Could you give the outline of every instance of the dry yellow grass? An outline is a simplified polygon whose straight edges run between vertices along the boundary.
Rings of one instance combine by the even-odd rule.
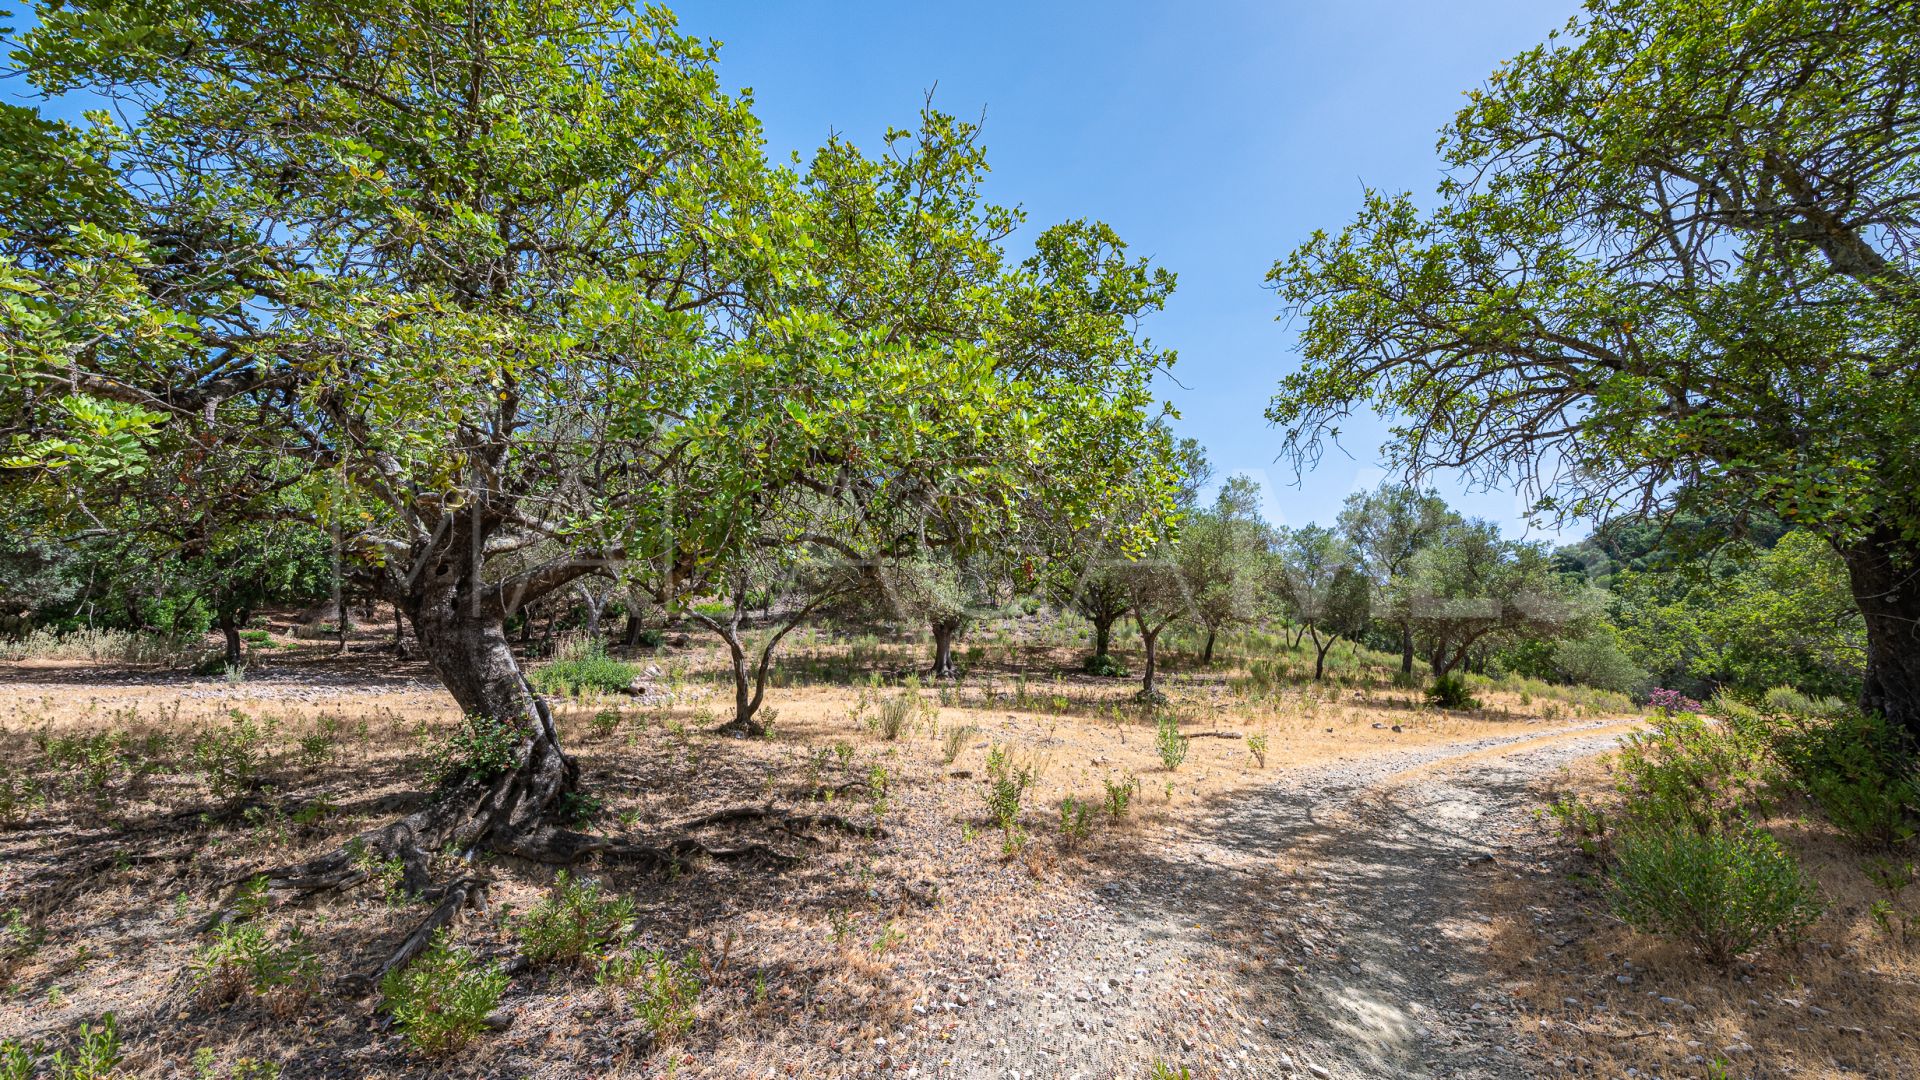
[[[0,668],[0,752],[15,780],[37,776],[46,804],[28,804],[0,834],[0,914],[16,910],[19,941],[0,974],[0,1032],[59,1042],[105,1011],[118,1015],[134,1075],[168,1075],[205,1047],[220,1060],[351,1061],[361,1075],[650,1075],[668,1059],[680,1075],[841,1075],[855,1070],[846,1048],[893,1036],[930,986],[1022,960],[1033,938],[1022,928],[1119,852],[1190,809],[1218,803],[1286,768],[1378,751],[1513,733],[1570,704],[1491,693],[1488,709],[1472,715],[1435,712],[1374,675],[1351,675],[1346,686],[1280,683],[1256,697],[1234,691],[1230,667],[1174,678],[1170,711],[1193,741],[1177,771],[1160,764],[1152,716],[1128,703],[1134,683],[1069,675],[1022,676],[1012,664],[1071,666],[1072,646],[1007,646],[958,689],[789,684],[771,692],[775,738],[742,741],[709,735],[726,705],[715,651],[701,646],[660,661],[671,703],[642,705],[620,698],[560,702],[555,713],[606,831],[646,836],[720,806],[750,803],[818,804],[885,829],[881,839],[760,837],[805,858],[790,869],[754,863],[694,865],[666,878],[607,865],[582,867],[638,903],[640,945],[704,954],[706,987],[695,1032],[663,1051],[637,1036],[637,1023],[576,974],[522,972],[507,1002],[512,1028],[480,1041],[454,1065],[424,1063],[366,1025],[368,1003],[344,991],[420,919],[425,909],[368,885],[310,908],[274,913],[272,927],[303,929],[326,965],[328,991],[290,1021],[245,1003],[212,1011],[195,1004],[184,975],[221,890],[256,870],[308,858],[424,799],[427,756],[461,718],[422,669],[311,646],[275,650],[272,669],[238,684],[34,662]],[[459,942],[485,955],[512,955],[514,918],[546,891],[554,868],[501,859],[482,869],[492,880],[490,914],[459,927]],[[987,817],[981,777],[988,748],[997,742],[1037,772],[1021,820],[1029,841],[1010,855]],[[259,731],[259,786],[217,795],[193,750],[196,738],[235,730],[242,716]],[[1085,844],[1067,844],[1057,828],[1061,798],[1100,802],[1105,779],[1140,778],[1134,810],[1120,823],[1099,819]],[[903,671],[919,658],[915,645],[848,647],[818,638],[794,653],[793,678],[856,658],[874,671]],[[96,777],[83,765],[49,765],[50,747],[109,732],[118,740]],[[863,721],[885,696],[920,695],[917,719],[892,741]],[[1263,731],[1268,765],[1259,768],[1241,736]],[[948,764],[945,732],[972,728]]]

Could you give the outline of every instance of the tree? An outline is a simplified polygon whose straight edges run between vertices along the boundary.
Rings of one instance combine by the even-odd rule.
[[[682,34],[668,12],[600,2],[476,7],[429,0],[393,9],[307,0],[264,10],[241,4],[43,4],[18,56],[41,91],[92,90],[139,120],[123,131],[101,115],[86,133],[3,116],[30,137],[5,143],[0,206],[0,327],[11,347],[0,388],[0,429],[11,435],[10,479],[52,502],[137,481],[160,491],[203,461],[259,473],[243,515],[312,506],[372,586],[407,613],[428,663],[475,726],[512,738],[511,767],[468,769],[428,806],[313,861],[268,875],[275,898],[297,899],[358,880],[355,852],[401,861],[408,889],[427,888],[430,855],[452,845],[565,864],[591,854],[646,859],[658,848],[563,829],[559,807],[578,781],[546,706],[524,678],[504,632],[510,615],[585,578],[643,565],[666,605],[720,583],[753,554],[835,544],[794,527],[797,502],[819,499],[868,536],[913,534],[927,517],[986,528],[1037,473],[1053,477],[1063,514],[1090,516],[1114,478],[1138,476],[1165,453],[1147,380],[1166,359],[1134,336],[1134,319],[1172,288],[1097,223],[1070,222],[1043,233],[1030,260],[1011,265],[1001,247],[1020,217],[979,199],[985,165],[974,128],[929,111],[916,130],[891,132],[877,161],[835,138],[802,173],[768,167],[748,104],[720,92],[711,44]],[[1014,313],[1060,329],[1036,336]]]
[[[1164,542],[1157,549],[1136,560],[1115,565],[1112,572],[1126,590],[1128,608],[1141,639],[1144,656],[1141,689],[1136,696],[1141,702],[1152,703],[1165,700],[1157,685],[1159,636],[1174,621],[1191,616],[1193,609],[1192,596],[1180,564],[1173,556],[1173,542]]]
[[[1445,528],[1461,520],[1436,493],[1403,484],[1384,484],[1374,490],[1349,496],[1338,518],[1338,527],[1359,558],[1360,566],[1371,580],[1380,615],[1392,618],[1399,629],[1402,674],[1412,673],[1415,651],[1412,624],[1404,611],[1393,611],[1390,606],[1396,580],[1405,573],[1415,554]]]
[[[1268,413],[1304,465],[1343,416],[1370,407],[1403,417],[1388,453],[1409,472],[1450,465],[1481,481],[1519,480],[1545,513],[1588,517],[1668,505],[1721,516],[1752,508],[1814,531],[1842,556],[1867,635],[1863,705],[1920,737],[1920,471],[1919,257],[1920,7],[1904,2],[1789,3],[1776,0],[1591,0],[1568,34],[1504,64],[1460,111],[1441,141],[1451,171],[1430,214],[1404,195],[1369,194],[1356,221],[1335,235],[1317,234],[1268,276],[1288,303],[1305,311],[1302,368],[1284,379]]]
[[[1867,655],[1864,624],[1854,603],[1844,564],[1825,542],[1807,530],[1793,530],[1765,551],[1750,545],[1732,545],[1710,563],[1667,570],[1622,573],[1614,608],[1631,656],[1668,684],[1704,695],[1723,685],[1755,692],[1786,684],[1817,695],[1857,694]]]
[[[1339,533],[1316,524],[1282,533],[1276,552],[1276,586],[1288,614],[1313,641],[1316,653],[1314,680],[1323,679],[1326,654],[1339,639],[1356,637],[1365,632],[1370,612],[1370,581],[1359,571],[1357,554]]]
[[[1580,633],[1596,615],[1597,600],[1582,586],[1557,571],[1545,546],[1502,539],[1495,524],[1472,520],[1448,527],[1414,557],[1399,587],[1403,594],[1395,603],[1408,613],[1418,639],[1424,643],[1434,676],[1444,676],[1466,664],[1472,650],[1527,640],[1554,640]]]
[[[1248,477],[1234,475],[1223,484],[1212,507],[1192,515],[1183,526],[1175,557],[1189,585],[1195,619],[1206,631],[1201,663],[1211,666],[1217,633],[1225,628],[1253,617],[1254,595],[1266,529],[1258,514],[1257,488]]]

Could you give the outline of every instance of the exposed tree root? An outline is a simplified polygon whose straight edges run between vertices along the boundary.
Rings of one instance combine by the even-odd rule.
[[[427,918],[388,957],[379,968],[359,982],[359,989],[376,990],[387,974],[409,963],[430,945],[434,935],[442,928],[457,920],[466,909],[472,907],[484,915],[487,903],[486,892],[489,883],[483,878],[464,877],[451,882],[437,890],[438,902]]]

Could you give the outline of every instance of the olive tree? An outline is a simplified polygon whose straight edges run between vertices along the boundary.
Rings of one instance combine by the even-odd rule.
[[[1302,319],[1302,366],[1284,379],[1268,413],[1304,465],[1350,412],[1373,408],[1402,418],[1387,454],[1410,473],[1451,466],[1483,481],[1519,480],[1546,514],[1593,517],[1623,510],[1767,511],[1821,536],[1843,559],[1868,641],[1862,704],[1920,736],[1920,507],[1920,363],[1920,49],[1920,6],[1894,0],[1800,4],[1770,0],[1590,0],[1564,34],[1507,62],[1470,96],[1441,139],[1449,173],[1430,212],[1405,195],[1370,193],[1350,226],[1312,237],[1268,277]]]
[[[1474,653],[1526,640],[1555,641],[1579,635],[1598,614],[1599,598],[1584,584],[1557,569],[1546,546],[1502,538],[1496,525],[1475,519],[1447,527],[1414,557],[1400,584],[1395,608],[1406,611],[1437,678],[1463,667]]]
[[[796,505],[817,498],[866,536],[934,514],[968,524],[993,521],[1037,471],[1076,514],[1100,503],[1103,480],[1133,473],[1157,445],[1147,380],[1162,358],[1134,336],[1133,317],[1159,304],[1172,279],[1131,259],[1104,225],[1075,221],[1043,232],[1030,261],[1012,264],[1002,246],[1020,218],[977,197],[984,162],[972,128],[930,112],[873,158],[836,138],[802,171],[768,166],[748,103],[720,92],[712,44],[680,33],[670,13],[600,2],[473,7],[430,0],[381,7],[308,0],[268,8],[220,1],[190,4],[45,3],[16,55],[35,89],[99,93],[132,121],[75,130],[6,108],[0,210],[0,328],[10,345],[0,382],[9,482],[84,512],[90,491],[169,482],[202,462],[271,462],[286,484],[254,488],[266,513],[311,506],[374,588],[407,614],[426,660],[482,739],[506,739],[511,764],[467,767],[424,808],[267,880],[276,899],[304,897],[360,880],[355,852],[401,862],[408,889],[426,889],[432,852],[486,850],[563,864],[591,855],[657,862],[662,846],[567,830],[560,810],[579,773],[510,647],[504,626],[513,613],[584,578],[642,566],[666,605],[720,583],[753,554],[832,541],[796,524]]]
[[[1372,583],[1376,616],[1392,620],[1400,632],[1402,674],[1411,674],[1416,656],[1412,623],[1405,613],[1390,606],[1397,595],[1394,585],[1407,570],[1416,554],[1446,527],[1461,520],[1436,493],[1409,485],[1388,483],[1368,492],[1358,492],[1348,497],[1338,519],[1339,530],[1358,556],[1359,566]]]

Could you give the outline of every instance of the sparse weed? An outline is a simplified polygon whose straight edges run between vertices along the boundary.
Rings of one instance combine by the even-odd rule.
[[[1062,798],[1059,809],[1061,839],[1069,847],[1077,846],[1091,834],[1091,807],[1085,802],[1070,795]]]
[[[213,938],[197,952],[192,964],[194,986],[204,1005],[212,1007],[250,996],[263,1001],[275,1016],[288,1017],[320,988],[320,962],[296,929],[284,944],[275,943],[259,923],[230,921],[216,928]]]
[[[1177,718],[1170,713],[1163,713],[1158,720],[1155,741],[1155,747],[1165,769],[1170,772],[1176,770],[1184,761],[1190,748],[1190,739],[1180,733]]]
[[[1119,779],[1108,777],[1103,779],[1105,798],[1104,807],[1110,819],[1117,823],[1126,817],[1130,810],[1132,799],[1139,791],[1141,784],[1140,780],[1130,772]]]

